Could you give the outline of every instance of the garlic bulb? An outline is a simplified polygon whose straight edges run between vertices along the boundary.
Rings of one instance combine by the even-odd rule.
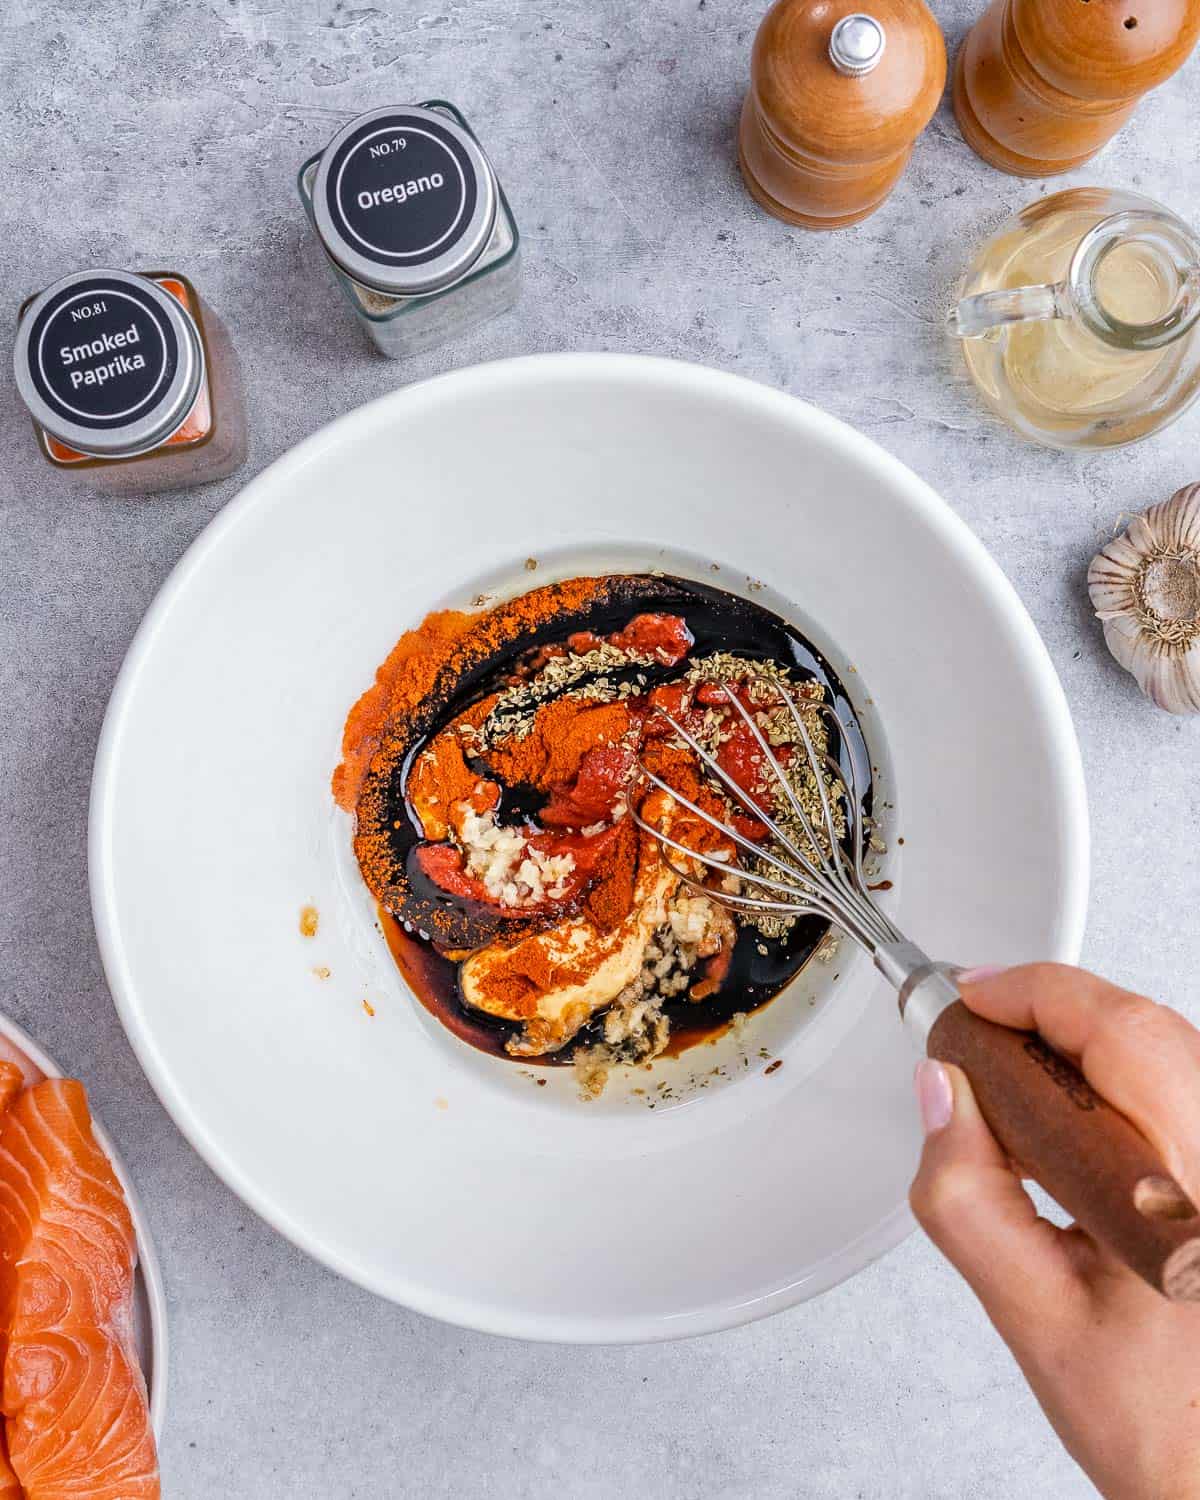
[[[1174,714],[1200,713],[1200,484],[1191,484],[1136,518],[1123,535],[1106,546],[1092,561],[1088,577],[1089,592],[1097,617],[1103,622],[1106,642],[1114,658],[1134,675],[1142,691],[1159,706]]]

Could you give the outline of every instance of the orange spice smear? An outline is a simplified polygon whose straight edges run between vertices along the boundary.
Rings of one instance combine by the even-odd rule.
[[[381,741],[383,730],[393,715],[413,710],[430,691],[439,672],[452,658],[455,645],[471,624],[471,616],[454,610],[431,614],[419,627],[403,635],[376,673],[375,683],[361,696],[348,715],[343,734],[343,760],[333,773],[332,788],[335,800],[344,810],[353,811],[370,760]]]
[[[613,849],[605,868],[584,899],[584,910],[596,928],[603,933],[612,930],[627,916],[633,907],[640,846],[642,836],[629,818],[620,823]]]
[[[489,752],[488,762],[507,784],[525,783],[547,791],[567,781],[578,773],[584,756],[595,748],[618,742],[630,727],[630,712],[622,703],[582,705],[577,699],[564,697],[544,705],[537,713],[532,730],[525,738]]]
[[[602,593],[604,579],[579,578],[537,589],[476,616],[456,610],[431,613],[417,628],[404,634],[377,671],[375,682],[361,697],[348,715],[343,736],[343,759],[333,776],[332,789],[336,802],[347,811],[353,811],[371,760],[384,741],[386,726],[394,719],[412,713],[428,695],[443,670],[453,673],[566,614],[579,611]]]
[[[465,804],[479,815],[496,806],[500,799],[500,788],[493,782],[483,780],[467,765],[461,741],[454,732],[436,735],[426,752],[417,757],[409,776],[407,792],[419,819],[426,839],[437,841],[446,839],[453,825],[454,810]],[[486,715],[486,709],[495,700],[489,698],[456,721],[457,725],[476,722]]]

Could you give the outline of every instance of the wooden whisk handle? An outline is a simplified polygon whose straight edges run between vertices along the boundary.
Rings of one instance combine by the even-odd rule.
[[[926,1046],[929,1057],[958,1065],[967,1075],[986,1121],[1003,1148],[1025,1173],[1043,1186],[1078,1223],[1158,1291],[1175,1301],[1200,1301],[1200,1211],[1172,1177],[1144,1135],[1094,1091],[1077,1068],[1035,1034],[1007,1028],[975,1015],[959,1000],[942,1009],[929,1030]]]

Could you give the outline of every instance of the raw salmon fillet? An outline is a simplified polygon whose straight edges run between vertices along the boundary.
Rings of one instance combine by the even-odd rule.
[[[48,1079],[21,1093],[9,1107],[0,1130],[0,1326],[9,1328],[0,1391],[10,1462],[27,1500],[160,1500],[158,1467],[145,1387],[132,1338],[132,1302],[136,1248],[131,1216],[109,1161],[94,1139],[85,1091],[76,1080]]]
[[[24,1082],[22,1070],[12,1061],[0,1061],[0,1121],[20,1092]],[[22,1490],[9,1460],[6,1441],[0,1432],[0,1500],[22,1500]],[[4,1343],[0,1339],[0,1353]]]
[[[0,1436],[0,1500],[23,1500],[23,1492],[8,1456],[7,1445],[2,1436]]]
[[[24,1077],[20,1068],[12,1061],[0,1061],[0,1123],[24,1085]]]
[[[23,1500],[23,1492],[9,1461],[5,1446],[0,1441],[0,1500]]]

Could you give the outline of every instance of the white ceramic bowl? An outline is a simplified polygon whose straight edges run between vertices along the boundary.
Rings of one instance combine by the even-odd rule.
[[[863,957],[843,951],[758,1015],[744,1037],[664,1065],[668,1098],[634,1094],[637,1077],[582,1105],[565,1071],[540,1088],[525,1070],[464,1048],[412,1002],[385,950],[348,852],[349,821],[332,808],[328,787],[346,711],[400,633],[434,608],[576,572],[657,567],[689,572],[792,613],[858,687],[889,802],[893,915],[934,955],[975,963],[1077,955],[1084,919],[1088,835],[1079,757],[1063,695],[1034,628],[999,569],[940,499],[893,457],[809,405],[737,378],[667,361],[567,354],[476,367],[394,393],[329,425],[250,483],[182,560],[142,625],[116,687],[99,750],[92,805],[91,882],[102,954],[120,1014],[149,1077],[183,1131],[217,1172],[275,1227],[346,1276],[413,1308],[482,1330],[566,1341],[619,1341],[682,1336],[740,1323],[811,1296],[856,1271],[910,1231],[905,1194],[917,1151],[908,1050],[891,995]],[[317,938],[300,937],[297,914],[309,902],[321,912]]]
[[[148,1392],[152,1425],[157,1438],[161,1440],[166,1408],[168,1365],[168,1333],[166,1299],[160,1264],[144,1210],[128,1172],[101,1123],[93,1115],[93,1131],[97,1141],[110,1160],[129,1207],[136,1240],[138,1257],[133,1300],[133,1334]],[[14,1062],[20,1067],[30,1087],[45,1078],[62,1077],[62,1069],[23,1029],[7,1017],[0,1014],[0,1058]]]

